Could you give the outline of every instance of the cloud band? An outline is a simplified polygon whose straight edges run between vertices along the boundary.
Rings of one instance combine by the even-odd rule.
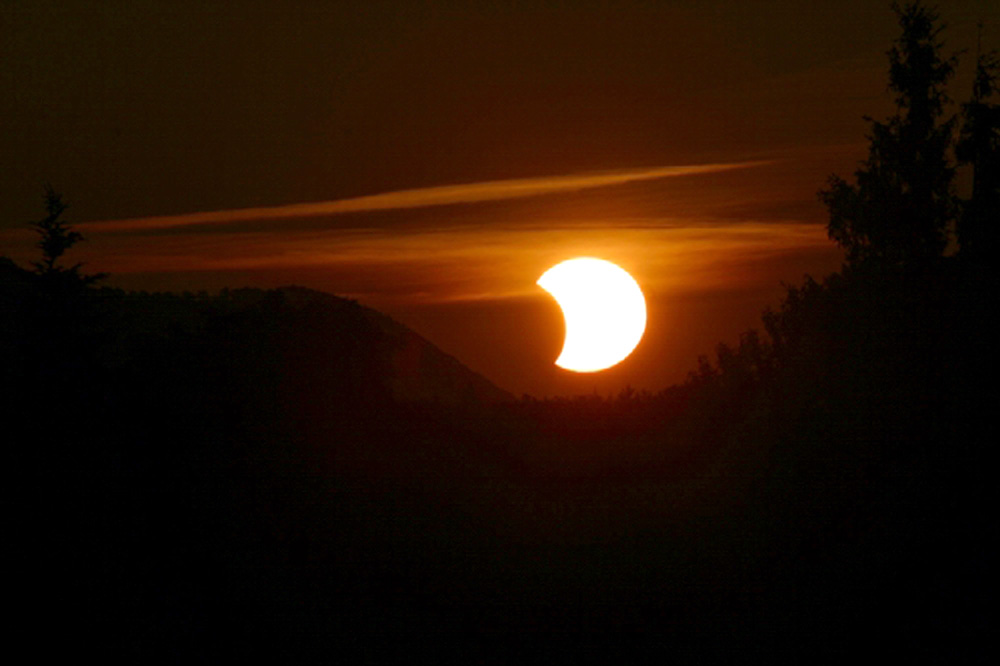
[[[91,233],[154,230],[199,225],[223,224],[259,220],[273,220],[413,208],[514,199],[617,185],[640,181],[717,172],[755,167],[770,163],[765,161],[660,167],[613,172],[503,180],[403,190],[330,201],[187,213],[185,214],[89,222],[76,226]]]

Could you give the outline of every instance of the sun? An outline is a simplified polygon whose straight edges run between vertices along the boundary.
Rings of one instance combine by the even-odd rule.
[[[577,372],[596,372],[617,364],[631,354],[642,338],[646,324],[646,305],[644,296],[638,284],[628,272],[611,262],[593,257],[579,257],[562,262],[550,268],[538,279],[537,284],[552,295],[562,309],[566,327],[566,335],[562,351],[555,362],[558,367]]]

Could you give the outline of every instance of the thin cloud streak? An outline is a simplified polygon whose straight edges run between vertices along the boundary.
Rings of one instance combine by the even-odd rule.
[[[604,173],[566,175],[538,178],[515,179],[402,190],[339,200],[189,213],[185,214],[90,222],[76,225],[89,233],[155,230],[207,224],[222,224],[260,220],[273,220],[448,205],[474,203],[521,198],[611,186],[646,180],[711,173],[764,166],[771,161],[749,161],[745,162],[661,167]]]

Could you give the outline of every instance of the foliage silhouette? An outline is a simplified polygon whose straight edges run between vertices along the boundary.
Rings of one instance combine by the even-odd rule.
[[[461,658],[461,642],[500,641],[509,650],[540,630],[566,655],[587,655],[631,636],[629,647],[725,658],[746,650],[806,656],[838,639],[846,657],[875,625],[885,646],[919,628],[917,650],[952,654],[958,636],[974,651],[981,574],[986,568],[977,526],[987,519],[986,484],[972,474],[986,449],[982,426],[995,399],[974,388],[987,372],[979,361],[995,338],[981,327],[988,304],[965,296],[971,287],[958,269],[920,283],[856,269],[790,289],[779,310],[764,314],[765,336],[747,332],[736,347],[721,345],[684,384],[661,391],[480,405],[403,402],[392,394],[393,343],[376,317],[354,303],[304,290],[234,290],[216,296],[127,293],[107,288],[85,290],[79,328],[98,327],[97,344],[78,349],[56,373],[62,385],[81,368],[84,391],[55,393],[73,415],[66,421],[51,419],[53,386],[36,380],[38,365],[30,362],[4,381],[29,388],[7,423],[47,423],[38,460],[47,481],[29,513],[41,529],[32,567],[42,567],[42,597],[59,600],[59,620],[82,629],[78,645],[89,645],[107,622],[122,628],[113,646],[127,658],[265,649],[351,652],[355,648],[392,662],[429,641],[442,658]],[[32,274],[2,262],[4,302],[32,299]],[[63,560],[58,542],[74,542],[72,565]],[[929,566],[938,584],[923,585]],[[31,332],[10,328],[6,340]]]
[[[953,74],[958,60],[954,57],[943,57],[940,36],[943,30],[936,11],[916,1],[903,6],[893,5],[902,33],[888,54],[890,62],[889,87],[895,94],[899,112],[885,122],[871,121],[869,156],[855,174],[856,184],[851,185],[835,174],[829,178],[829,189],[820,192],[820,197],[829,210],[828,236],[845,249],[850,264],[872,261],[889,265],[920,265],[940,257],[946,247],[948,227],[954,216],[953,180],[955,171],[948,158],[955,118],[942,119],[947,98],[943,87]]]
[[[963,122],[960,139],[955,147],[959,163],[971,166],[973,172],[971,197],[962,207],[957,229],[962,256],[977,262],[984,262],[995,256],[999,247],[1000,222],[996,214],[1000,207],[1000,104],[989,101],[997,91],[998,77],[1000,73],[1000,61],[995,51],[978,55],[972,97],[963,107]]]
[[[68,268],[58,265],[59,260],[65,252],[78,242],[84,240],[83,235],[75,231],[61,219],[62,215],[69,206],[62,201],[61,195],[55,192],[50,184],[45,186],[45,204],[47,215],[43,218],[30,224],[41,237],[37,245],[42,252],[42,259],[32,263],[37,274],[47,281],[75,282],[84,285],[92,284],[106,276],[102,274],[82,275],[78,272],[82,265],[78,263]]]

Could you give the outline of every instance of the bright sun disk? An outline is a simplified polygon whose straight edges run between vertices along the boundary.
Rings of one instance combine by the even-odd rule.
[[[646,303],[640,287],[628,272],[613,263],[598,258],[582,257],[561,262],[549,269],[536,282],[553,296],[563,311],[566,328],[566,335],[563,348],[555,363],[560,367],[577,372],[595,372],[615,365],[628,356],[640,342],[646,326]]]

